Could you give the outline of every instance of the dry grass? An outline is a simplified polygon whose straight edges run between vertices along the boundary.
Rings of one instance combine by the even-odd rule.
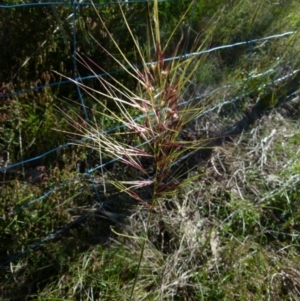
[[[135,300],[211,300],[215,298],[226,300],[295,300],[300,299],[299,288],[299,272],[295,265],[298,261],[297,248],[299,240],[298,217],[300,207],[296,202],[299,195],[299,170],[295,173],[295,168],[299,163],[297,156],[300,150],[299,145],[290,142],[296,138],[299,142],[299,125],[294,121],[282,116],[279,110],[274,110],[254,124],[252,130],[226,144],[214,148],[209,159],[203,162],[205,173],[200,180],[187,185],[178,193],[161,203],[160,207],[156,209],[149,231],[149,239],[146,245],[139,279],[135,292]],[[149,213],[141,211],[128,218],[129,225],[121,232],[128,236],[141,237]],[[125,248],[134,256],[139,249],[141,240],[125,240]],[[288,151],[296,155],[292,157],[283,153],[285,143],[290,146]]]

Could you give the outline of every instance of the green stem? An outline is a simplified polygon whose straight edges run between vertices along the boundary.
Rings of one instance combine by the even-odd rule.
[[[145,236],[145,239],[143,239],[140,255],[138,264],[138,268],[136,273],[133,285],[131,291],[130,296],[130,300],[132,300],[134,291],[138,278],[140,270],[141,264],[142,261],[145,248],[146,242],[148,239],[148,231],[152,215],[152,211],[151,210],[147,221]]]

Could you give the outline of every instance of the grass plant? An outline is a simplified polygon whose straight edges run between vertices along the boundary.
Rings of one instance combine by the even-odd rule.
[[[143,208],[149,210],[145,228],[145,233],[132,239],[141,240],[140,253],[138,267],[130,296],[132,299],[138,280],[138,275],[141,268],[146,242],[150,239],[148,234],[153,212],[159,209],[159,202],[164,200],[176,191],[189,175],[179,174],[175,177],[174,166],[184,155],[201,147],[204,141],[195,139],[191,141],[184,140],[180,136],[183,130],[206,106],[209,101],[203,98],[201,105],[194,103],[190,100],[196,95],[197,91],[193,86],[195,72],[203,61],[203,57],[193,58],[185,58],[182,37],[173,52],[173,56],[178,58],[165,63],[165,54],[173,37],[189,10],[183,16],[165,44],[162,43],[161,38],[158,1],[154,1],[149,13],[152,18],[147,38],[148,42],[147,49],[154,49],[153,53],[144,51],[129,25],[121,5],[120,8],[124,23],[132,40],[137,58],[136,61],[140,63],[139,67],[132,63],[122,51],[111,33],[107,28],[100,14],[98,16],[109,37],[118,52],[118,56],[104,49],[108,56],[113,60],[131,77],[136,81],[136,90],[132,91],[122,82],[107,73],[105,77],[100,77],[101,90],[95,90],[85,85],[79,84],[82,89],[103,107],[101,114],[108,119],[116,120],[118,124],[124,128],[124,134],[132,138],[132,142],[137,143],[138,146],[129,143],[124,139],[119,139],[114,135],[109,135],[97,124],[82,128],[82,136],[87,139],[88,147],[98,150],[109,156],[117,157],[119,161],[128,168],[138,171],[139,177],[135,178],[118,178],[114,180],[108,180],[122,193],[124,192],[140,203]],[[210,37],[209,32],[206,37],[199,45],[194,47],[193,51],[198,52]],[[139,191],[147,186],[150,199],[139,195]],[[137,120],[131,114],[130,108],[144,117]],[[81,62],[93,72],[89,62],[80,57]],[[144,161],[148,161],[151,168],[151,173],[145,167]],[[106,104],[112,101],[118,113]],[[193,43],[198,44],[199,36]],[[102,45],[96,41],[97,45],[102,48]],[[188,9],[194,6],[193,2]],[[187,181],[193,181],[190,177]]]

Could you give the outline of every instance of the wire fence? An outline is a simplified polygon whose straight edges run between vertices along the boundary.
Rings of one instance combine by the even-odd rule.
[[[94,3],[82,1],[70,0],[72,1],[41,1],[24,3],[8,4],[0,4],[0,11],[24,8],[28,9],[32,7],[50,7],[58,23],[56,28],[52,32],[53,36],[62,30],[61,24],[67,22],[70,24],[73,32],[72,38],[73,50],[72,58],[73,68],[73,78],[68,79],[61,81],[26,88],[16,91],[0,94],[0,99],[7,99],[49,88],[67,85],[75,85],[78,96],[86,121],[90,119],[86,110],[86,105],[79,83],[83,83],[89,80],[116,74],[124,72],[124,69],[115,70],[111,70],[107,73],[93,74],[81,77],[77,75],[77,55],[76,51],[77,45],[77,35],[78,17],[77,8],[82,7],[93,9],[96,7],[100,8],[105,6],[120,5],[120,2],[110,1],[95,1]],[[170,57],[163,59],[167,62],[175,60],[181,60],[221,51],[231,48],[237,48],[243,46],[249,46],[250,52],[254,45],[296,35],[297,31],[288,31],[268,36],[242,41],[226,45],[222,45],[202,50],[198,52],[187,52],[179,56]],[[0,263],[0,266],[4,266],[12,262],[48,241],[53,239],[76,224],[80,223],[87,219],[92,213],[89,213],[80,217],[76,220],[53,232],[29,246],[23,251],[10,257],[5,261]],[[39,160],[70,146],[77,145],[84,140],[72,141],[58,146],[43,153],[26,160],[22,160],[0,168],[0,172],[6,172],[11,169]],[[42,195],[35,199],[31,200],[13,209],[16,212],[29,207],[35,203],[45,200],[54,192],[64,188],[68,184],[76,179],[69,179],[64,182],[52,188]],[[241,93],[230,99],[224,99],[199,114],[199,118],[213,111],[217,111],[224,106],[229,104],[234,105],[239,100],[252,93],[250,90]],[[248,74],[246,78],[233,81],[230,85],[234,86],[244,81],[249,81],[253,79],[265,78],[271,74],[278,72],[277,65],[260,73]],[[277,77],[275,81],[269,82],[264,81],[260,88],[264,89],[266,85],[283,82],[296,75],[300,70],[299,68],[283,74],[281,77]],[[228,88],[228,85],[208,92],[200,93],[193,98],[182,102],[182,106],[188,102],[199,101],[204,97],[208,96],[216,91]],[[57,14],[56,7],[69,7],[70,13],[65,20],[60,20]],[[115,158],[109,162],[90,169],[86,173],[91,176],[97,169],[100,169],[113,162],[119,159]],[[123,1],[124,5],[139,4],[146,5],[150,1]],[[94,188],[100,210],[103,203],[98,193],[98,189],[95,185]],[[288,98],[299,93],[299,90],[294,90],[284,97]],[[162,0],[159,2],[168,2],[174,5],[179,1],[173,0]],[[113,132],[120,129],[120,127],[114,127],[104,133]],[[46,40],[40,42],[38,49],[46,44]],[[20,69],[28,62],[30,56],[20,68]],[[138,116],[136,120],[143,118],[145,116]],[[90,182],[94,183],[92,177]],[[149,65],[155,62],[148,62]],[[0,223],[2,218],[0,216]]]

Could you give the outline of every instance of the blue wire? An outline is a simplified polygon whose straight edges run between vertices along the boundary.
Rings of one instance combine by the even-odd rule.
[[[51,6],[69,6],[69,2],[42,2],[34,3],[30,2],[32,3],[12,4],[0,5],[0,9],[8,9],[26,7],[30,7]],[[73,4],[76,6],[93,6],[97,7],[102,6],[119,5],[121,3],[117,1],[112,2],[110,1],[103,1],[102,3],[98,3],[84,2],[79,3],[77,2]],[[133,0],[135,1],[130,0],[132,1],[127,1],[126,4],[144,3],[153,2],[153,0]],[[158,2],[176,2],[181,0],[158,0]],[[185,2],[191,1],[189,0],[185,0]]]
[[[273,38],[281,37],[289,35],[296,33],[295,31],[291,31],[283,34],[276,35],[268,37],[239,42],[231,45],[225,45],[212,48],[193,53],[185,54],[164,59],[164,62],[169,62],[173,60],[183,59],[187,59],[193,56],[195,57],[204,54],[209,53],[220,50],[249,44],[250,43],[254,43],[267,40]],[[101,73],[97,75],[90,75],[88,76],[75,78],[74,80],[70,79],[60,82],[43,85],[13,93],[5,94],[1,94],[0,97],[1,98],[11,97],[31,92],[49,87],[70,83],[74,81],[79,81],[78,82],[87,80],[106,76],[116,74],[120,72],[124,72],[125,69],[131,68],[131,66],[123,66],[125,67],[114,71],[105,73]],[[145,65],[151,65],[156,62],[149,62]],[[136,67],[140,67],[143,65],[139,65]]]
[[[46,242],[56,237],[60,234],[78,224],[84,221],[93,214],[89,213],[66,225],[65,227],[50,234],[45,237],[27,248],[22,252],[15,254],[5,261],[0,264],[0,268],[1,267],[5,266],[14,261],[27,254],[31,251],[37,248],[45,242]]]

